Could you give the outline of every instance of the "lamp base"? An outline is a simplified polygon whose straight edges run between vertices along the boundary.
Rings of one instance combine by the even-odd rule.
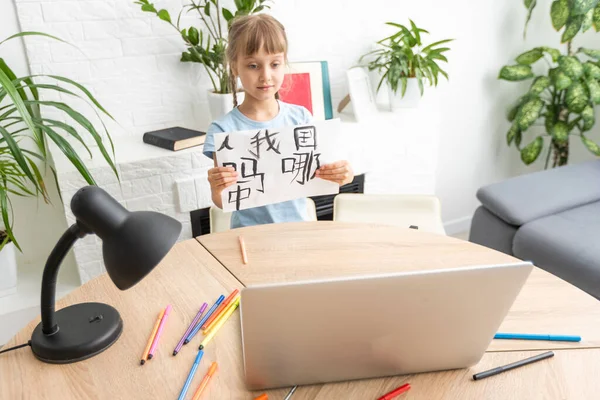
[[[42,330],[42,323],[38,324],[32,334],[31,343],[32,350],[36,358],[44,362],[58,364],[71,363],[84,360],[102,352],[112,345],[121,335],[123,328],[123,322],[117,310],[111,306],[101,303],[81,303],[58,310],[55,314],[55,320],[59,328],[57,332],[51,335],[45,335]]]

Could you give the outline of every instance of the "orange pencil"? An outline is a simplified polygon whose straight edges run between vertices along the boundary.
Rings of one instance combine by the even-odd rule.
[[[245,243],[243,238],[240,234],[239,239],[239,241],[241,249],[243,262],[244,264],[248,264],[247,251],[246,253]]]
[[[234,297],[232,302],[226,307],[220,315],[216,318],[207,326],[203,329],[203,333],[206,335],[214,326],[218,324],[220,320],[224,317],[225,314],[227,314],[228,310],[233,307],[236,302],[239,301],[240,296],[238,295]]]
[[[209,381],[216,370],[217,366],[217,362],[213,362],[210,367],[209,370],[201,382],[200,385],[194,394],[192,400],[198,400],[203,392]]]
[[[268,394],[264,393],[266,394],[263,394],[255,398],[254,400],[268,400]]]
[[[235,289],[219,306],[215,311],[210,317],[204,324],[201,329],[207,329],[207,328],[221,313],[229,304],[234,297],[239,291],[238,289]]]
[[[140,364],[143,365],[147,359],[149,351],[153,342],[159,326],[165,312],[164,308],[160,313],[155,324],[142,357],[141,360]]]

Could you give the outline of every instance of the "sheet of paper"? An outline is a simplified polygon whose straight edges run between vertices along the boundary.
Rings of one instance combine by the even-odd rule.
[[[223,211],[241,210],[315,195],[335,194],[339,192],[339,184],[314,177],[316,170],[322,165],[341,160],[340,131],[340,119],[329,120],[315,121],[311,124],[259,130],[220,133],[214,135],[217,162],[219,166],[232,166],[238,173],[238,181],[224,190],[222,194]]]

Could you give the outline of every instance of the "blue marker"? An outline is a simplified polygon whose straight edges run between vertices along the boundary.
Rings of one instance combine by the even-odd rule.
[[[203,354],[203,350],[200,350],[198,353],[196,358],[193,364],[189,374],[187,378],[183,388],[178,398],[178,400],[183,400],[188,390],[192,380],[194,376],[198,366],[202,358]]]
[[[562,341],[577,342],[581,341],[581,337],[579,336],[558,335],[538,334],[529,334],[507,333],[497,333],[494,337],[494,339],[512,339],[535,340]]]
[[[224,301],[225,297],[224,295],[221,295],[216,302],[209,310],[206,315],[202,318],[196,326],[190,333],[185,340],[184,343],[185,344],[189,343],[191,340],[197,333],[201,328],[202,326],[211,315],[222,302]]]

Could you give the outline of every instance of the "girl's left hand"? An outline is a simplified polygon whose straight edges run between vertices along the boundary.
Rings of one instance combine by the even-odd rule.
[[[349,183],[353,181],[354,175],[351,167],[348,161],[338,161],[330,164],[322,165],[316,172],[316,177],[338,183],[341,186]]]

